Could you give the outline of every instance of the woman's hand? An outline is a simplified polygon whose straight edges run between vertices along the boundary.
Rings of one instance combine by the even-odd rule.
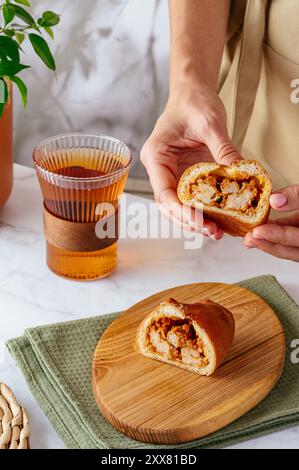
[[[203,85],[192,88],[186,83],[183,90],[176,89],[175,94],[171,95],[165,110],[159,119],[151,135],[145,144],[141,152],[141,159],[148,172],[156,200],[162,210],[170,219],[179,224],[186,230],[201,230],[199,220],[196,216],[196,211],[182,205],[177,197],[177,187],[180,177],[186,168],[198,162],[214,160],[220,164],[230,164],[241,157],[233,145],[228,135],[226,124],[226,115],[224,107],[216,92]],[[222,232],[214,222],[206,220],[203,226],[204,233],[216,239],[222,238]]]
[[[289,211],[298,211],[291,215],[271,221],[267,224],[257,227],[245,236],[244,243],[247,248],[258,248],[277,257],[291,260],[299,262],[299,185],[294,185],[273,193],[270,198],[270,203],[272,208],[280,212]]]
[[[179,0],[169,0],[170,24],[170,38],[169,99],[165,110],[158,121],[152,134],[142,149],[141,158],[148,172],[157,202],[164,213],[175,222],[179,223],[186,230],[201,230],[218,240],[223,235],[214,222],[206,221],[202,228],[202,217],[197,217],[199,212],[182,205],[177,197],[177,186],[181,175],[186,168],[198,162],[215,160],[220,163],[229,163],[240,157],[233,147],[227,134],[225,109],[216,92],[219,73],[227,30],[228,21],[231,4],[230,0]]]

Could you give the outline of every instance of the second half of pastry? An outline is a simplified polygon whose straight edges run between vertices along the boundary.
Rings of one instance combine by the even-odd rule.
[[[233,315],[224,307],[214,302],[207,300],[192,304],[180,303],[173,299],[162,302],[141,322],[136,337],[136,350],[145,356],[154,359],[203,375],[211,375],[223,361],[231,346],[234,335],[235,325]]]

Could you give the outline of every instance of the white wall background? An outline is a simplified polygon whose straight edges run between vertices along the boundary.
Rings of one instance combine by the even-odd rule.
[[[142,166],[138,161],[140,148],[152,129],[156,119],[162,111],[167,97],[168,77],[168,59],[169,37],[167,0],[32,0],[33,10],[37,15],[46,9],[51,9],[61,14],[61,24],[55,28],[55,42],[50,45],[55,54],[57,65],[57,80],[34,55],[29,44],[24,46],[26,54],[24,61],[34,66],[21,74],[29,87],[29,100],[27,108],[23,109],[19,98],[15,92],[15,161],[32,166],[32,148],[44,138],[63,132],[78,131],[103,133],[117,137],[125,141],[133,150],[135,161],[132,172],[134,176],[141,177],[144,173]]]

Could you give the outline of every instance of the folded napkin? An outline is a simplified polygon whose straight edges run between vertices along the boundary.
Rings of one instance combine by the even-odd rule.
[[[38,327],[26,330],[23,336],[8,341],[7,346],[22,371],[35,398],[68,448],[106,448],[110,449],[143,448],[173,448],[188,449],[221,447],[299,423],[299,365],[292,364],[290,360],[290,343],[292,339],[299,338],[299,308],[280,285],[273,276],[261,276],[238,283],[262,297],[278,315],[285,329],[287,346],[287,352],[284,372],[277,386],[257,407],[226,427],[208,436],[186,443],[173,446],[146,444],[130,439],[113,428],[102,416],[95,402],[92,391],[91,370],[92,356],[100,336],[113,320],[117,317],[118,313]]]

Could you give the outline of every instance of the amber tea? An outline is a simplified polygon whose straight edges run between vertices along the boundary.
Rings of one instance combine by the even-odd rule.
[[[50,269],[58,275],[73,279],[82,280],[94,279],[106,276],[114,269],[117,263],[118,200],[124,189],[131,160],[131,156],[127,147],[118,140],[99,136],[67,136],[47,140],[34,150],[34,157],[38,176],[44,199],[44,208],[45,233],[47,244],[47,263]],[[99,239],[96,235],[95,226],[101,217],[112,217],[115,224],[115,235],[108,239]],[[96,210],[102,203],[108,203],[114,208],[114,212],[110,214]]]

